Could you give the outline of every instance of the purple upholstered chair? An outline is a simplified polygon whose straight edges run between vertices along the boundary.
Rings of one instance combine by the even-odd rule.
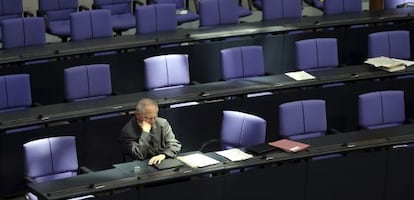
[[[144,34],[161,32],[170,31],[176,31],[177,27],[177,23],[175,6],[172,4],[151,4],[153,5],[140,6],[136,8],[136,34]]]
[[[279,106],[279,132],[282,137],[295,140],[309,138],[318,137],[326,134],[327,128],[326,109],[325,100],[315,100],[306,100],[296,101],[284,103]]]
[[[23,5],[22,0],[0,0],[0,22],[7,19],[19,18],[23,17]],[[0,42],[2,39],[2,35],[0,35]],[[1,25],[0,27],[0,33],[1,31]]]
[[[398,30],[396,31],[386,31],[373,33],[369,34],[368,39],[368,56],[371,57],[385,56],[394,58],[405,59],[411,59],[410,35],[409,31],[403,30]]]
[[[240,148],[254,145],[266,142],[265,141],[266,133],[266,121],[258,116],[236,111],[223,111],[223,115],[221,131],[221,143],[223,149]]]
[[[164,55],[151,57],[144,59],[145,69],[145,75],[146,79],[145,84],[146,89],[153,90],[165,89],[173,87],[178,87],[190,84],[189,66],[188,59],[188,55],[180,54],[172,54],[168,55]]]
[[[311,70],[336,67],[338,66],[338,56],[337,43],[337,39],[333,38],[318,38],[316,39],[311,39],[301,40],[296,42],[296,65],[298,69],[303,70]]]
[[[238,17],[239,17],[237,1],[233,0],[199,0],[200,20],[200,27],[212,26],[216,26],[228,24],[237,24],[239,21]]]
[[[113,31],[117,33],[119,36],[123,32],[135,27],[136,26],[135,15],[131,12],[135,10],[133,6],[132,0],[94,0],[92,5],[93,9],[107,9],[111,11],[111,19],[110,21],[112,24]]]
[[[68,68],[64,70],[65,92],[65,99],[68,101],[80,101],[101,98],[113,95],[112,94],[111,77],[109,64],[95,64],[91,65],[87,65],[79,66]]]
[[[151,3],[164,4],[175,4],[177,24],[181,25],[180,24],[188,22],[195,21],[199,19],[199,15],[196,13],[185,9],[184,0],[156,0],[155,2],[151,2]]]
[[[24,152],[25,170],[25,174],[32,183],[38,183],[76,176],[78,173],[78,162],[75,137],[73,136],[61,136],[59,137],[55,137],[40,139],[25,143],[23,146]],[[35,200],[38,198],[29,192],[29,200]],[[92,198],[92,195],[76,198],[79,199]]]
[[[77,12],[78,10],[78,0],[39,0],[38,3],[39,8],[37,12],[37,15],[45,18],[46,22],[46,31],[51,34],[60,37],[63,41],[67,41],[67,39],[70,35],[71,31],[70,30],[70,13]]]
[[[30,81],[30,76],[27,74],[14,74],[12,75],[8,75],[0,76],[0,112],[16,110],[27,108],[32,106],[31,90]]]
[[[111,15],[109,10],[93,10],[89,11],[78,12],[70,14],[71,39],[73,41],[77,41],[93,39],[99,38],[112,37],[113,35],[111,23],[107,23],[110,21]]]
[[[384,9],[393,9],[398,7],[396,6],[398,6],[405,3],[414,3],[414,1],[412,0],[384,0]]]
[[[323,5],[324,10],[323,8],[324,15],[332,15],[348,13],[355,13],[362,12],[362,1],[360,0],[324,0]]]
[[[405,121],[405,109],[404,92],[399,90],[390,90],[388,91],[380,91],[367,93],[359,95],[359,125],[361,128],[370,129],[390,127],[400,125]]]
[[[298,18],[302,16],[302,1],[300,0],[259,0],[261,1],[262,15],[262,21],[266,21],[271,20],[287,18]]]
[[[260,46],[244,46],[242,47],[237,47],[229,48],[221,50],[221,62],[223,79],[226,80],[248,77],[259,76],[263,76],[265,72],[264,71],[264,67],[263,48]]]
[[[44,19],[39,17],[34,17],[30,18],[19,18],[3,20],[2,22],[3,48],[7,49],[12,48],[23,47],[37,45],[43,45],[46,43],[45,26]]]

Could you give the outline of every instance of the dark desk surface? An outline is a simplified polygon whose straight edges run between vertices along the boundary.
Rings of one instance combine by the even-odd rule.
[[[147,165],[145,161],[139,162],[135,161],[127,163],[117,164],[116,168],[79,175],[75,177],[30,185],[29,190],[34,193],[45,199],[56,199],[69,198],[84,195],[114,190],[141,185],[161,183],[164,181],[169,181],[185,179],[204,174],[216,172],[224,172],[232,169],[263,165],[276,162],[281,162],[290,160],[301,159],[335,153],[342,153],[364,149],[375,148],[410,143],[414,142],[414,136],[412,133],[414,129],[414,124],[400,126],[382,129],[357,131],[324,136],[300,141],[311,145],[310,148],[302,152],[292,153],[283,152],[279,150],[271,152],[264,156],[258,156],[244,161],[232,162],[222,162],[219,164],[203,168],[190,168],[185,166],[177,170],[173,169],[158,171]],[[131,168],[137,164],[142,167],[142,171],[138,174],[125,172],[122,168]],[[350,147],[348,144],[354,144]]]
[[[403,71],[390,73],[377,69],[368,65],[360,65],[358,66],[350,66],[318,71],[308,72],[317,78],[313,80],[296,81],[283,74],[278,75],[240,79],[192,85],[183,87],[164,90],[141,92],[129,94],[113,96],[89,101],[64,103],[34,107],[29,109],[0,113],[0,129],[5,130],[14,128],[39,124],[43,124],[104,114],[120,112],[126,112],[134,110],[137,100],[145,97],[149,97],[157,100],[161,107],[167,107],[172,104],[194,101],[203,102],[203,101],[223,99],[227,97],[250,94],[257,92],[273,91],[298,88],[306,86],[316,86],[331,83],[355,81],[358,80],[392,77],[400,75],[414,74],[414,68],[410,67]]]
[[[133,49],[148,46],[155,46],[165,44],[194,42],[195,41],[222,38],[252,35],[273,33],[274,34],[300,30],[324,28],[329,27],[339,27],[362,24],[372,24],[395,21],[412,21],[414,18],[413,14],[414,8],[405,8],[401,9],[397,9],[373,12],[352,13],[350,14],[330,16],[319,16],[305,17],[293,19],[286,19],[264,22],[257,22],[245,23],[215,27],[210,27],[194,29],[178,30],[174,32],[161,33],[145,35],[130,35],[75,42],[59,43],[48,44],[43,46],[37,46],[4,50],[0,51],[0,64],[19,62],[23,62],[32,60],[47,59],[75,55],[126,49]]]

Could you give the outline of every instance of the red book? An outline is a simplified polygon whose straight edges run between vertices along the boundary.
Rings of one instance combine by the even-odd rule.
[[[270,142],[269,145],[279,148],[288,152],[296,152],[304,150],[310,146],[310,145],[302,143],[299,142],[286,139],[280,139],[282,140],[273,141],[275,142]]]

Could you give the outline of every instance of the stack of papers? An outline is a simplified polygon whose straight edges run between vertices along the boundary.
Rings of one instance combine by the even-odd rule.
[[[199,153],[195,153],[193,154],[182,156],[178,156],[177,159],[183,162],[189,166],[193,168],[205,167],[207,166],[216,164],[220,163],[220,162],[203,154]]]
[[[289,72],[284,74],[286,75],[293,79],[298,81],[303,80],[308,80],[315,79],[315,77],[308,73],[304,71],[299,71],[295,72]]]
[[[230,149],[221,151],[214,152],[230,160],[231,161],[239,161],[248,159],[253,157],[253,155],[246,153],[237,148],[232,148],[234,149]]]
[[[385,57],[386,56],[382,56],[378,57],[372,58],[367,59],[364,63],[373,65],[373,66],[389,72],[391,72],[403,70],[408,66],[410,66],[414,64],[414,62],[413,61],[397,59],[393,58]]]

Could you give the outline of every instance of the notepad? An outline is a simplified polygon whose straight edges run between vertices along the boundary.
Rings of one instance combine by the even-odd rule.
[[[246,153],[237,148],[233,148],[231,149],[220,151],[216,151],[215,153],[228,159],[231,161],[240,161],[249,159],[253,157],[253,155]]]
[[[212,158],[200,153],[196,153],[192,154],[183,156],[178,156],[177,159],[183,162],[189,166],[193,168],[197,168],[204,167],[220,163],[220,162]]]
[[[309,80],[314,79],[316,78],[312,75],[304,71],[299,71],[295,72],[289,72],[284,74],[286,75],[293,79],[298,81],[303,80]]]
[[[268,144],[288,152],[298,152],[307,149],[310,145],[303,143],[301,143],[296,141],[285,139],[280,139],[282,140],[273,141],[275,142],[271,142]]]

